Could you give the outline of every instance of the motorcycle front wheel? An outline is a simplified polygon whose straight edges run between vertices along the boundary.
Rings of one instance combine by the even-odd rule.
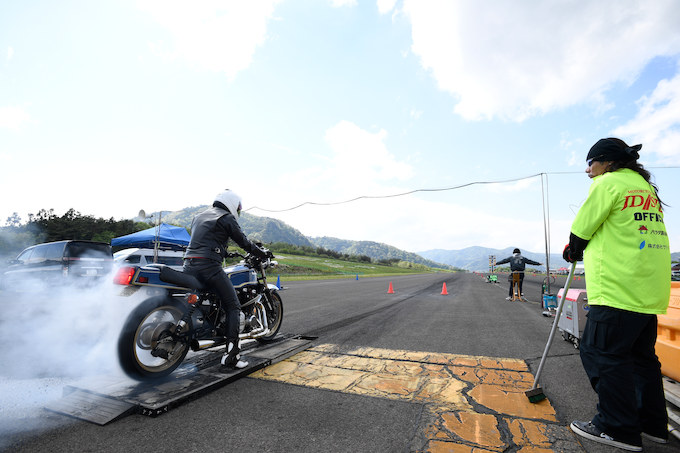
[[[273,341],[279,330],[280,329],[283,317],[283,306],[281,298],[277,292],[270,292],[271,298],[267,298],[264,304],[265,306],[267,321],[269,327],[269,331],[267,335],[262,337],[257,338],[257,341],[261,343],[267,343]]]
[[[120,364],[125,373],[133,379],[141,380],[166,376],[171,373],[181,364],[189,349],[189,342],[176,341],[172,338],[172,334],[178,321],[182,318],[186,308],[182,302],[167,296],[159,296],[148,299],[135,308],[128,317],[121,332],[118,343],[118,352]],[[187,330],[191,329],[191,319],[188,325],[183,329]]]

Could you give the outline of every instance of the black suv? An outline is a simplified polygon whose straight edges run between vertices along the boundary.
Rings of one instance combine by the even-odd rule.
[[[107,243],[81,240],[66,240],[55,242],[39,244],[27,248],[20,253],[15,260],[11,260],[2,277],[2,286],[6,289],[18,289],[14,285],[20,285],[30,279],[34,279],[49,284],[61,284],[67,282],[89,283],[107,275],[111,272],[113,263],[112,247]]]

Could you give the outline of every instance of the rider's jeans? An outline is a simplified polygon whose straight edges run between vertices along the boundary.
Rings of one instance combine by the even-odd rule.
[[[235,291],[232,284],[227,275],[223,270],[221,263],[208,259],[188,259],[184,261],[183,272],[193,275],[204,285],[215,292],[221,301],[222,307],[227,317],[227,324],[226,335],[228,340],[233,341],[237,341],[239,336],[239,319],[240,305]]]

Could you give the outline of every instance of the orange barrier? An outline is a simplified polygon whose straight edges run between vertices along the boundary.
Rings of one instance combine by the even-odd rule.
[[[661,368],[662,374],[677,381],[680,381],[680,282],[674,280],[671,284],[671,292],[667,314],[657,316],[658,320],[656,348],[656,353],[661,363]]]

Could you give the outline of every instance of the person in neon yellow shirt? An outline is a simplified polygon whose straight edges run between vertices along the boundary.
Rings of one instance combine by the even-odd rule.
[[[657,194],[658,188],[651,181],[651,175],[638,161],[641,145],[629,146],[618,138],[604,138],[595,143],[588,153],[586,174],[593,180],[587,198],[579,210],[571,228],[569,243],[562,256],[569,262],[584,261],[589,311],[580,344],[580,354],[583,366],[598,397],[597,413],[591,421],[573,421],[570,428],[582,437],[631,451],[642,451],[642,436],[660,443],[668,443],[667,415],[659,362],[654,349],[657,332],[657,314],[665,314],[670,295],[670,247],[663,219],[662,203]]]

